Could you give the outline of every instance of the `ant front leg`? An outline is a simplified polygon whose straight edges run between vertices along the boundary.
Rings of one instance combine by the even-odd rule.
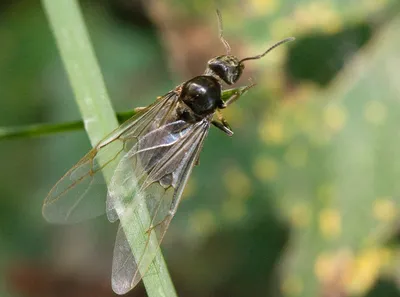
[[[223,117],[222,113],[218,110],[217,109],[216,113],[219,121],[214,120],[211,122],[213,125],[221,130],[229,136],[232,136],[233,134],[233,132],[228,123]]]
[[[224,92],[230,92],[233,94],[225,100],[224,105],[224,106],[220,108],[225,108],[236,101],[244,94],[250,89],[256,85],[254,82],[251,82],[251,84],[244,87],[242,87],[234,89],[227,90]]]
[[[255,83],[251,83],[250,85],[243,87],[233,89],[225,90],[223,93],[223,97],[227,95],[228,94],[229,97],[225,100],[223,105],[219,107],[221,108],[219,109],[224,109],[237,100],[245,93],[251,88],[255,86],[256,85]],[[233,136],[233,132],[227,121],[224,118],[220,110],[217,110],[216,113],[217,116],[219,121],[214,120],[211,122],[213,125],[221,130],[229,136]]]
[[[220,122],[213,120],[211,123],[216,127],[221,130],[229,136],[232,136],[233,135],[233,131],[228,128],[225,126]]]

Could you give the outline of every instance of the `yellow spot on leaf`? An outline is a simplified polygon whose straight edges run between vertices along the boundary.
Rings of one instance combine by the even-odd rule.
[[[279,167],[278,166],[275,160],[271,158],[260,156],[259,155],[254,162],[253,167],[253,171],[255,176],[260,180],[264,182],[270,181],[274,180],[277,176]]]
[[[347,277],[347,273],[352,262],[353,257],[351,252],[347,249],[343,249],[335,252],[327,252],[319,254],[316,260],[314,267],[314,272],[321,284],[328,286],[332,284],[332,283],[336,283],[337,287],[343,287],[345,283]]]
[[[288,277],[282,281],[282,285],[281,289],[283,294],[289,296],[299,296],[303,291],[303,283],[301,279],[298,277],[293,275]]]
[[[373,286],[379,275],[381,268],[390,263],[393,257],[393,252],[386,248],[374,248],[372,249],[366,249],[362,251],[356,256],[349,250],[344,249],[340,251],[320,254],[315,262],[314,271],[322,286],[329,286],[342,287],[346,290],[347,294],[353,296],[353,295],[362,296]]]
[[[309,206],[305,203],[298,203],[290,208],[289,219],[293,226],[297,228],[302,228],[306,227],[310,224],[311,216],[311,211]]]
[[[367,102],[364,112],[364,115],[367,121],[373,124],[378,125],[382,124],[384,123],[387,116],[387,109],[385,105],[380,102],[375,100],[376,101],[371,101]]]
[[[341,219],[339,211],[335,209],[330,208],[332,209],[327,208],[322,210],[319,215],[319,225],[320,231],[325,238],[328,239],[334,239],[338,237],[340,235],[341,231]]]
[[[397,211],[398,211],[395,203],[391,197],[384,197],[376,199],[373,203],[373,214],[374,218],[380,221],[390,223],[388,222],[393,222],[394,220],[397,216]]]
[[[326,252],[318,255],[314,267],[314,272],[316,276],[319,281],[319,287],[322,289],[321,296],[326,296],[330,295],[334,296],[338,295],[342,295],[342,293],[346,292],[346,284],[349,277],[349,271],[353,262],[354,256],[350,249],[342,248],[333,252]]]
[[[339,15],[331,5],[330,3],[324,2],[312,2],[307,5],[298,6],[294,13],[294,18],[296,22],[297,26],[297,30],[300,32],[304,32],[317,29],[322,30],[329,33],[333,33],[338,32],[342,28],[342,24],[341,19]]]
[[[267,144],[281,144],[284,140],[284,128],[281,122],[280,122],[276,120],[266,120],[262,126],[260,128],[260,135],[263,141]]]
[[[284,157],[285,161],[290,165],[295,168],[303,167],[307,164],[308,158],[308,151],[306,147],[302,145],[296,144],[294,144],[289,146],[289,147],[286,151]]]
[[[337,104],[330,104],[325,108],[324,113],[324,117],[326,125],[332,130],[336,132],[337,131],[341,130],[344,126],[346,121],[346,117],[347,117],[345,109],[341,106]]]
[[[334,261],[333,254],[323,253],[318,256],[314,266],[314,270],[315,274],[321,283],[322,282],[326,282],[326,280],[328,280],[332,278],[332,262]]]
[[[203,209],[198,209],[190,216],[189,221],[189,225],[191,230],[197,234],[202,235],[208,235],[216,231],[216,222],[215,217],[209,210]]]
[[[277,0],[252,0],[250,3],[252,10],[256,14],[263,15],[263,16],[267,15],[271,15],[275,13],[279,6],[279,1]]]
[[[233,198],[246,199],[251,195],[252,190],[251,185],[251,181],[243,171],[236,167],[230,167],[226,172],[223,177],[223,181],[228,192]]]
[[[350,277],[347,284],[347,287],[351,295],[363,295],[373,286],[377,279],[380,273],[380,269],[390,261],[391,257],[391,253],[388,249],[384,248],[377,249],[367,249],[363,251],[356,257],[352,266]]]
[[[236,199],[230,200],[228,196],[223,203],[222,206],[222,214],[227,221],[234,222],[239,220],[244,217],[247,212],[247,208],[245,202],[240,200],[234,200]]]
[[[319,27],[328,33],[336,33],[342,29],[342,21],[340,16],[330,4],[326,2],[315,2],[310,5],[311,10],[317,18],[317,22]]]

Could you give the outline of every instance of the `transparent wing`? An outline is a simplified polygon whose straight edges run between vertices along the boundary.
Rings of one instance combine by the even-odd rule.
[[[119,294],[124,294],[134,287],[147,271],[149,266],[158,252],[159,246],[179,204],[183,189],[201,150],[203,142],[209,129],[209,120],[204,120],[200,122],[183,129],[178,133],[170,133],[168,137],[177,139],[172,145],[163,147],[155,145],[158,141],[151,137],[150,143],[140,142],[127,154],[123,158],[119,164],[111,182],[109,188],[107,207],[114,210],[114,215],[118,215],[122,222],[118,230],[114,252],[112,274],[112,286],[114,291]],[[141,232],[137,225],[130,224],[132,216],[141,222],[142,228],[148,232]],[[148,209],[148,216],[138,211],[144,207]],[[134,257],[129,243],[135,245]],[[115,220],[117,216],[109,218]],[[169,125],[177,125],[176,122]]]
[[[161,98],[144,110],[138,113],[106,137],[94,148],[87,154],[58,181],[51,190],[45,200],[43,206],[43,215],[49,222],[58,223],[74,223],[103,214],[105,211],[105,200],[107,189],[101,170],[107,167],[111,167],[115,168],[123,156],[129,152],[129,148],[135,145],[138,139],[147,134],[153,129],[164,125],[172,115],[171,114],[178,102],[177,97],[173,91]],[[104,165],[100,165],[99,159],[101,160]],[[114,210],[108,209],[109,213]]]

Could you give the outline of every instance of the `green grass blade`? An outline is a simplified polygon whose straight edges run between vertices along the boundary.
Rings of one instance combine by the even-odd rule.
[[[101,73],[99,68],[76,0],[43,0],[42,2],[57,42],[58,47],[63,61],[78,105],[82,116],[85,128],[89,136],[92,145],[94,145],[107,134],[118,126],[118,122],[106,91]],[[143,278],[147,293],[149,297],[168,296],[177,296],[168,272],[165,262],[159,251],[147,274]],[[133,217],[128,219],[124,218],[121,223],[123,227],[136,228],[138,233],[145,235],[145,230],[140,227],[148,225],[149,216],[146,208],[139,210],[140,216]],[[128,238],[129,243],[134,254],[136,250],[142,249]],[[106,181],[109,181],[113,173],[113,170],[103,171]]]

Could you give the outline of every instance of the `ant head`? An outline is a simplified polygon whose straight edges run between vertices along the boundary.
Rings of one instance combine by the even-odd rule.
[[[243,62],[249,60],[255,60],[259,59],[263,57],[269,52],[273,49],[282,44],[291,41],[296,38],[290,37],[285,39],[278,42],[269,48],[263,53],[259,55],[249,57],[239,60],[237,57],[230,54],[231,49],[228,43],[223,36],[222,17],[219,10],[217,10],[218,23],[219,31],[219,36],[221,41],[224,45],[226,50],[226,55],[219,56],[212,59],[208,61],[208,66],[205,74],[211,74],[219,78],[229,85],[234,84],[241,76],[243,72],[244,66]]]
[[[230,85],[234,84],[241,76],[244,68],[244,64],[236,57],[232,55],[223,55],[214,58],[208,61],[208,68],[213,74],[221,79],[226,83]]]

